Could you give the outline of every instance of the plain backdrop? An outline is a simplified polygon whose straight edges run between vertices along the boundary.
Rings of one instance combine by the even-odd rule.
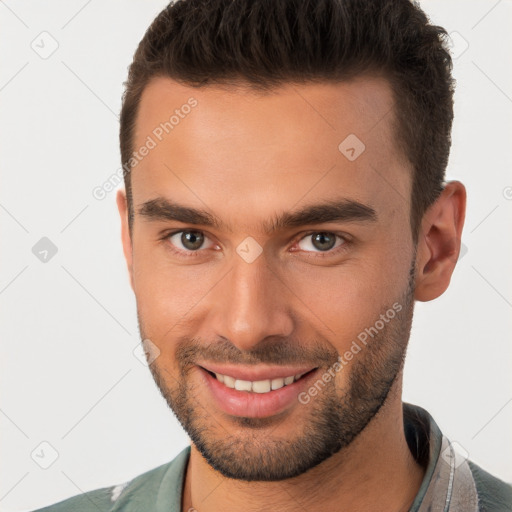
[[[113,192],[99,201],[91,193],[119,168],[118,124],[122,87],[132,55],[147,26],[166,3],[160,0],[120,1],[78,0],[35,2],[7,0],[0,2],[1,32],[0,96],[1,106],[1,182],[0,193],[1,253],[0,267],[1,389],[0,422],[1,438],[0,508],[7,511],[29,510],[93,489],[120,483],[168,461],[187,445],[188,439],[157,390],[148,370],[137,357],[138,335],[134,297],[130,289],[119,237],[120,226]],[[446,435],[480,465],[501,478],[512,482],[512,347],[510,336],[512,325],[512,193],[511,154],[512,128],[511,1],[421,1],[432,22],[444,26],[453,37],[454,75],[457,81],[453,145],[447,178],[463,180],[469,193],[463,252],[448,291],[436,301],[417,304],[405,373],[404,399],[428,409]]]

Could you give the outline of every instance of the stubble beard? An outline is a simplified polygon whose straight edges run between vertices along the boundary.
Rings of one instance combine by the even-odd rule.
[[[271,434],[281,423],[287,421],[286,415],[278,418],[246,418],[231,416],[226,427],[226,414],[209,412],[204,401],[205,392],[197,382],[192,382],[189,376],[194,366],[192,362],[199,354],[203,355],[202,347],[189,340],[182,343],[176,353],[179,376],[158,364],[158,359],[148,366],[162,395],[200,453],[212,467],[228,478],[247,481],[278,481],[291,478],[302,474],[349,446],[379,412],[403,367],[414,307],[414,272],[411,266],[409,284],[398,303],[403,307],[361,350],[341,372],[350,372],[344,392],[337,391],[335,378],[327,383],[309,403],[295,406],[301,408],[301,425],[295,424],[295,431],[284,438]],[[286,347],[283,352],[270,347],[268,352],[258,351],[260,362],[278,362],[271,352],[279,359],[285,360]],[[323,345],[323,360],[330,360],[332,364],[323,366],[326,373],[339,356],[329,352]],[[144,340],[143,323],[139,319],[139,327]],[[233,363],[242,361],[231,357]],[[230,353],[236,353],[232,344]]]

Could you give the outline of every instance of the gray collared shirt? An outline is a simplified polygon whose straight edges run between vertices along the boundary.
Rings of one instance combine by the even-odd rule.
[[[407,442],[414,457],[426,469],[423,481],[409,512],[512,512],[512,486],[489,474],[456,452],[453,445],[442,433],[429,413],[420,407],[404,403],[404,425]],[[190,454],[190,446],[186,446],[172,461],[147,472],[123,484],[90,491],[35,512],[62,512],[66,511],[85,512],[181,512],[182,494],[185,474]]]

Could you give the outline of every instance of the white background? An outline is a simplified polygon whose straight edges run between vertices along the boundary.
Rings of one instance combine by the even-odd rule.
[[[0,263],[1,371],[2,400],[0,410],[1,445],[0,508],[7,511],[26,510],[49,504],[84,491],[120,483],[171,459],[187,445],[188,439],[160,395],[147,369],[132,353],[139,341],[134,298],[128,281],[119,238],[119,223],[113,192],[100,202],[91,193],[119,168],[118,123],[122,87],[134,50],[150,22],[166,3],[162,1],[112,1],[86,0],[34,2],[7,0],[0,3],[2,49],[0,77],[1,125],[1,169],[0,212],[2,250]],[[511,152],[512,130],[511,1],[422,1],[422,5],[433,21],[454,33],[455,76],[458,81],[453,146],[447,178],[463,180],[468,189],[468,210],[463,241],[468,251],[460,260],[448,291],[438,300],[417,306],[406,369],[404,399],[428,409],[446,435],[459,443],[476,463],[505,480],[512,481],[512,343],[512,276],[511,267],[512,199]],[[45,471],[29,455],[45,440],[58,452],[58,459]],[[43,237],[48,237],[59,250],[46,264],[35,257],[31,248]],[[32,41],[42,46],[41,37],[47,50],[57,40],[57,51],[44,60],[31,47]]]

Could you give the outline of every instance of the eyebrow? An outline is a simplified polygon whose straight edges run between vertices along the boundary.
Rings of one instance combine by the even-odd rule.
[[[342,198],[338,200],[331,200],[316,204],[307,205],[298,210],[279,214],[263,225],[263,230],[267,233],[313,224],[333,222],[376,222],[378,218],[375,209],[370,206],[351,199]],[[221,230],[232,232],[228,225],[211,213],[206,210],[184,206],[163,197],[158,197],[142,204],[138,210],[139,215],[149,220],[158,221],[177,221],[185,224],[209,226]]]

